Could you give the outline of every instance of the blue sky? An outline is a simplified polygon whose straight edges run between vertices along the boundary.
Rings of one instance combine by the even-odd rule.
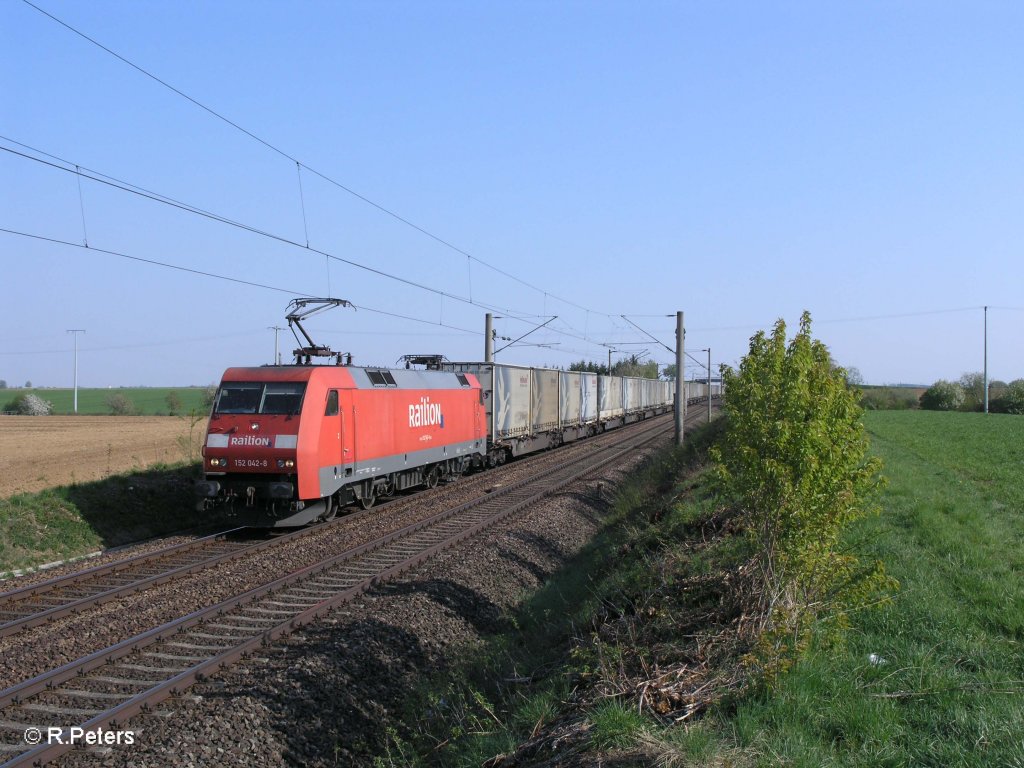
[[[359,309],[334,310],[309,323],[317,339],[365,364],[393,364],[403,353],[444,353],[451,359],[479,359],[485,311],[496,307],[498,333],[514,339],[554,314],[559,317],[524,341],[548,345],[509,348],[498,361],[563,366],[581,358],[607,360],[606,343],[668,363],[673,356],[620,317],[624,316],[672,347],[675,310],[686,312],[687,348],[700,360],[738,362],[752,334],[781,317],[793,326],[804,308],[839,362],[859,368],[868,383],[927,382],[982,369],[982,305],[989,305],[989,374],[1006,380],[1024,376],[1024,267],[1018,251],[1024,231],[1024,5],[1017,3],[847,3],[93,2],[37,1],[38,6],[282,151],[267,148],[20,1],[0,3],[0,228],[90,246],[90,250],[0,232],[0,380],[69,387],[72,377],[71,328],[81,328],[79,367],[82,386],[203,384],[216,380],[225,366],[269,362],[291,292],[347,298]],[[113,177],[276,235],[267,238],[147,200],[14,154],[10,150]],[[264,288],[219,280],[102,253],[99,249],[261,284]],[[444,292],[446,297],[323,256],[323,252]],[[418,226],[447,246],[316,175],[316,171]]]

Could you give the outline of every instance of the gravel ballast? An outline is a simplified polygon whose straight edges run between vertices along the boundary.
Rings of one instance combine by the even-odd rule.
[[[599,528],[606,503],[597,496],[600,482],[605,498],[649,454],[668,445],[668,436],[645,449],[630,453],[613,469],[605,469],[601,477],[577,483],[528,511],[437,557],[396,582],[371,592],[243,663],[189,689],[181,699],[168,701],[153,715],[137,718],[125,727],[136,732],[134,745],[114,747],[104,754],[71,753],[60,760],[59,765],[161,766],[222,765],[255,766],[304,765],[372,765],[372,756],[384,753],[391,731],[402,732],[402,706],[412,688],[456,659],[464,659],[483,638],[512,628],[507,616],[588,543]]]

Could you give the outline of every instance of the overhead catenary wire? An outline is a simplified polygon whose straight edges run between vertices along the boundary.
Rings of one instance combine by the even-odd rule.
[[[132,255],[117,251],[93,247],[56,238],[0,227],[0,232],[8,234],[113,256],[133,261],[205,277],[272,291],[298,297],[306,296],[309,292],[293,290],[205,271],[161,261]],[[360,304],[353,305],[356,309],[406,320],[440,326],[470,334],[476,334],[476,331],[432,320],[428,320]]]
[[[0,146],[0,150],[21,158],[61,171],[74,174],[121,191],[232,227],[311,253],[322,255],[326,258],[436,295],[490,311],[497,311],[516,321],[527,323],[539,316],[496,305],[491,305],[423,284],[321,249],[305,245],[289,238],[228,217],[112,176],[74,163],[66,159],[0,134],[0,139],[46,157],[48,160],[7,147]],[[586,336],[552,326],[554,332],[592,344],[599,344]]]
[[[121,252],[95,247],[90,247],[80,243],[76,243],[52,237],[0,227],[0,232],[45,242],[88,250],[92,252],[105,254],[138,262],[171,269],[192,274],[296,296],[302,296],[304,293],[252,281],[227,276],[161,261],[131,255]]]
[[[28,0],[21,0],[27,5],[71,32],[186,100],[210,115],[234,128],[273,152],[306,169],[330,184],[342,190],[390,217],[432,239],[447,248],[533,290],[551,297],[563,303],[590,312],[587,308],[573,301],[548,292],[474,255],[358,192],[323,172],[304,163],[294,156],[196,99],[73,26]]]
[[[78,171],[71,168],[74,163],[0,135],[1,139],[48,156],[58,162],[52,162],[6,147],[0,147],[1,151],[68,173],[78,173],[86,179],[166,205],[196,215],[293,247],[314,253],[367,272],[422,290],[485,309],[502,312],[517,319],[533,317],[510,308],[479,303],[463,297],[329,252],[303,244],[289,238],[170,197],[83,167]]]

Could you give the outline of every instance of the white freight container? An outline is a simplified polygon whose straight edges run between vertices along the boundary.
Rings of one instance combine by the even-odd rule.
[[[559,384],[560,418],[562,428],[577,427],[582,421],[582,378],[580,372],[572,372],[564,371],[559,374],[560,380]]]
[[[532,409],[532,429],[534,433],[550,431],[558,428],[560,411],[559,388],[559,370],[536,369],[532,370],[532,391],[531,395]]]
[[[602,421],[622,416],[624,412],[623,403],[623,396],[622,377],[616,376],[598,376],[599,417]]]
[[[503,365],[494,365],[493,421],[493,439],[498,439],[529,434],[531,423],[530,415],[531,401],[531,372],[529,368]]]
[[[643,407],[643,392],[647,380],[641,378],[629,377],[623,377],[622,381],[623,393],[623,407],[627,413],[632,413],[639,412]]]
[[[598,376],[596,373],[584,372],[580,374],[581,378],[581,415],[583,423],[591,423],[598,420],[598,399],[599,395]]]

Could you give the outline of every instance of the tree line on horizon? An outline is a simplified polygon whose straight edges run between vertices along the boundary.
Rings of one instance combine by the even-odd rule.
[[[675,378],[675,366],[666,366],[664,372],[660,372],[658,363],[652,360],[643,363],[638,355],[634,354],[627,358],[615,362],[610,367],[604,363],[582,360],[573,363],[568,367],[569,371],[596,373],[600,375],[608,375],[655,379],[660,377]]]
[[[925,410],[979,412],[984,411],[985,389],[984,374],[980,372],[964,373],[957,382],[941,379],[932,384],[918,397],[914,391],[899,387],[877,387],[863,390],[861,404],[866,410],[898,410],[919,408]],[[988,388],[989,400],[989,413],[1024,414],[1024,377],[1012,381],[990,380]],[[852,385],[857,385],[861,382],[848,382]]]

